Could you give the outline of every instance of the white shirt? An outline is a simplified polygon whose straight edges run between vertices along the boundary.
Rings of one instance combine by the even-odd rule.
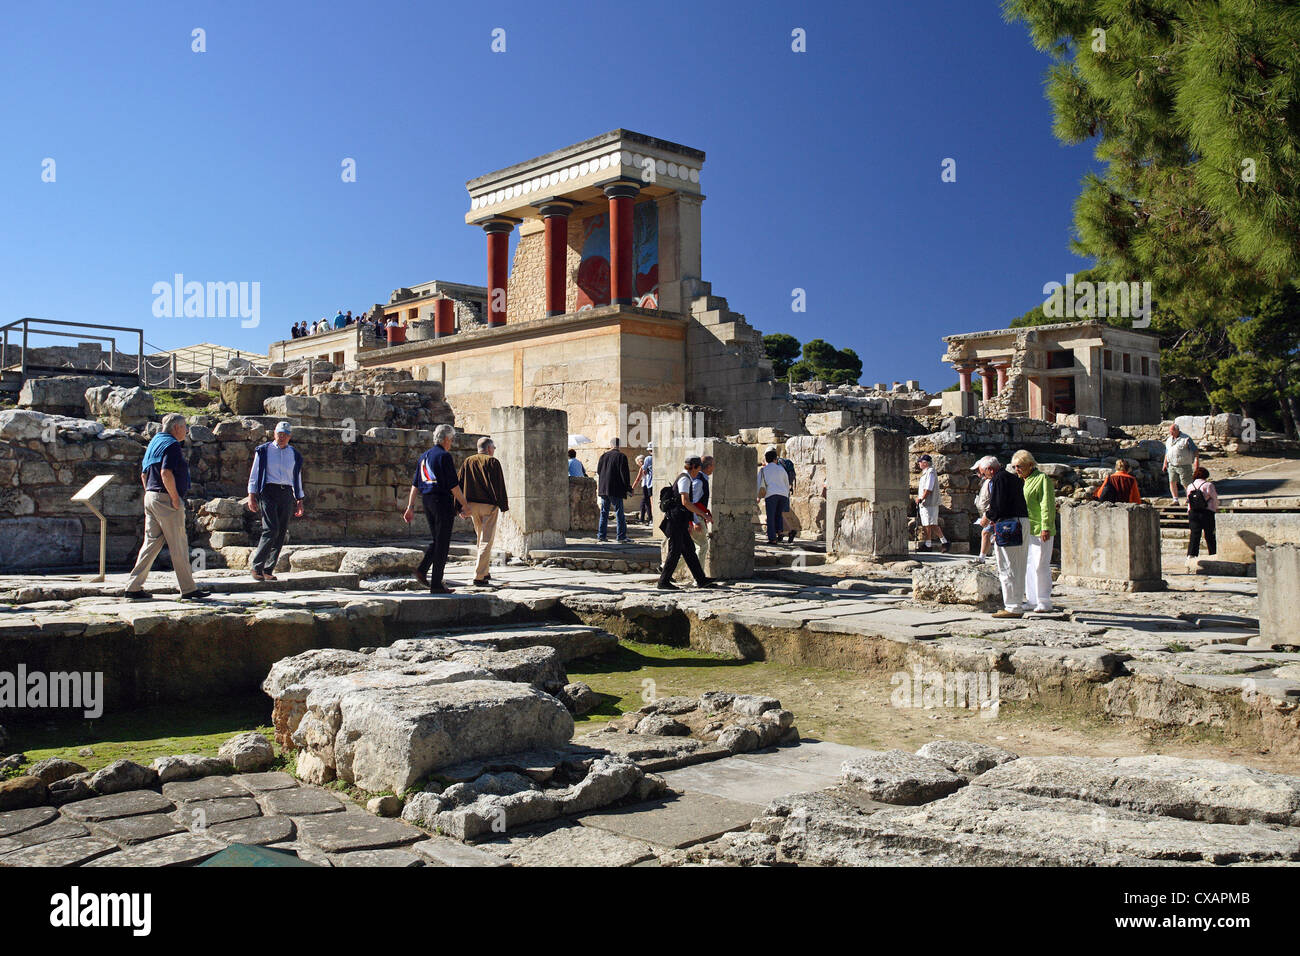
[[[682,474],[678,479],[676,483],[676,490],[681,494],[685,494],[690,495],[692,491],[692,479],[686,474]]]
[[[653,469],[653,456],[647,455],[644,460],[643,465],[644,473],[642,481],[644,488],[653,488],[653,479],[652,475]]]
[[[760,491],[766,485],[767,495],[777,495],[789,497],[790,487],[788,474],[783,466],[776,462],[764,464],[759,470],[758,479]]]
[[[924,502],[927,507],[935,504],[937,500],[935,492],[937,488],[937,477],[933,467],[928,467],[921,474],[918,481],[918,501],[926,491],[930,492],[928,496],[924,498]]]

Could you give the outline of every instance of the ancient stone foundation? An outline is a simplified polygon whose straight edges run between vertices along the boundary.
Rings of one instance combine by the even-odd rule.
[[[833,433],[826,439],[827,505],[827,550],[832,553],[861,555],[876,559],[904,555],[907,550],[907,435],[875,427],[847,429]]]
[[[562,410],[532,406],[508,406],[491,410],[491,431],[503,472],[509,498],[509,510],[498,518],[496,546],[502,553],[525,559],[531,550],[562,547],[569,524],[570,501],[567,466],[568,415]]]
[[[1260,633],[1250,643],[1265,647],[1281,645],[1293,647],[1300,646],[1300,616],[1296,612],[1295,601],[1300,592],[1300,545],[1292,544],[1260,546],[1256,552]]]
[[[1165,590],[1166,583],[1161,576],[1161,537],[1158,512],[1148,504],[1127,504],[1065,501],[1057,514],[1061,543],[1061,583],[1103,590],[1126,591]]]

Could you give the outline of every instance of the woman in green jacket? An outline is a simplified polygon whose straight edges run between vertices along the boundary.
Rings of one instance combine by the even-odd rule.
[[[1050,565],[1056,529],[1055,485],[1052,479],[1037,468],[1037,463],[1029,452],[1022,449],[1013,454],[1011,466],[1024,482],[1023,491],[1029,516],[1030,534],[1027,553],[1025,590],[1026,602],[1024,609],[1045,612],[1053,610],[1051,595],[1052,580]]]

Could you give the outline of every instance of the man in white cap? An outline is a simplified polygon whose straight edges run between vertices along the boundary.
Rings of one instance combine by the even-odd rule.
[[[276,426],[273,440],[259,445],[255,451],[248,484],[247,508],[252,512],[261,514],[262,534],[250,560],[252,575],[257,580],[275,581],[274,571],[287,533],[290,516],[302,518],[304,511],[303,502],[305,498],[301,477],[303,460],[300,452],[290,445],[292,430],[289,422],[281,421]]]

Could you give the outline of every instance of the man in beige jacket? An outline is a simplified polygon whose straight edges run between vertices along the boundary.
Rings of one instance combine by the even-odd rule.
[[[468,457],[461,463],[458,478],[468,505],[468,513],[473,523],[477,538],[477,562],[474,585],[485,586],[490,582],[489,568],[498,515],[508,510],[508,500],[501,463],[494,457],[495,445],[491,438],[484,436],[477,441],[477,454]]]

